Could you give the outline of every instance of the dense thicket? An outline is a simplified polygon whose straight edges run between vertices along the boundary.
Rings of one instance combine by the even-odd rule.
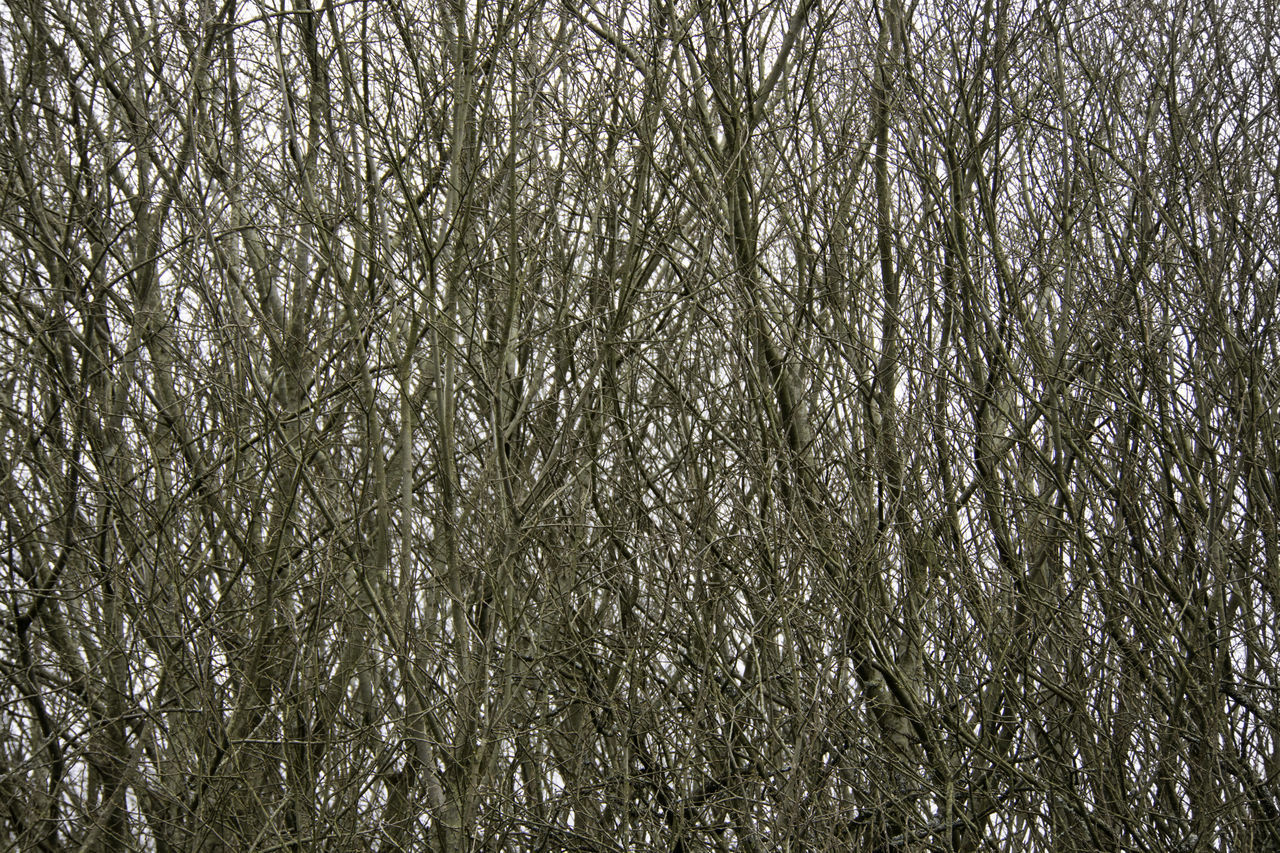
[[[1277,259],[1280,255],[1278,13],[1264,0],[1002,2],[770,0],[327,2],[9,0],[0,17],[0,846],[21,851],[468,850],[1280,851]]]

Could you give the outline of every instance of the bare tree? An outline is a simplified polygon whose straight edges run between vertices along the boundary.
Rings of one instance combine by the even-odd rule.
[[[7,850],[104,850],[1279,850],[1277,447],[1277,20],[1268,5],[1239,0],[1163,5],[759,2],[205,3],[13,2],[0,9],[0,572],[0,837]]]

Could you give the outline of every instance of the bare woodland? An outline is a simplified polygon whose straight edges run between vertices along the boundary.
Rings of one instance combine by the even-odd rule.
[[[245,0],[6,0],[0,22],[0,850],[113,851],[1280,851],[1280,335],[1276,302],[1280,251],[1280,22],[1266,0],[1004,2],[1000,0],[455,0],[256,3]]]

